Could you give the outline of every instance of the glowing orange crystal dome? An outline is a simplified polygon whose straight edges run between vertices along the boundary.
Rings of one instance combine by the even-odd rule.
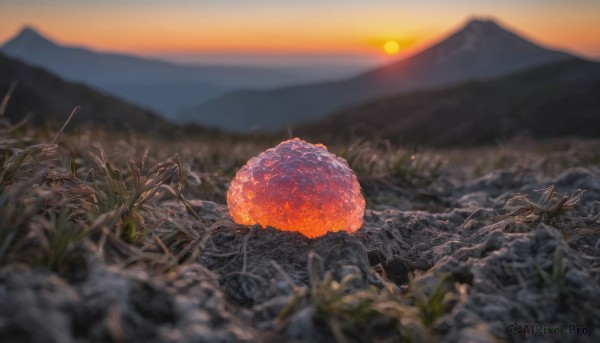
[[[298,231],[311,238],[323,235],[330,231],[345,230],[351,232],[358,230],[363,224],[365,203],[356,176],[345,160],[330,153],[324,145],[314,145],[296,138],[281,143],[274,148],[269,149],[252,159],[238,171],[227,193],[227,201],[231,215],[236,223],[248,225],[259,224],[263,227],[269,226],[288,231]]]

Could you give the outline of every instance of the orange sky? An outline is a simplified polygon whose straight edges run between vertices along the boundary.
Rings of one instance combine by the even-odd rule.
[[[485,1],[466,0],[454,1],[428,0],[415,5],[413,1],[386,1],[370,2],[349,0],[345,1],[333,0],[326,3],[314,0],[307,0],[303,3],[267,0],[249,1],[234,0],[212,1],[196,1],[186,0],[175,2],[152,0],[107,0],[102,2],[63,0],[46,1],[38,0],[0,0],[0,9],[3,14],[0,24],[0,40],[3,41],[13,35],[24,25],[29,24],[60,43],[89,46],[96,49],[143,54],[209,52],[352,54],[377,56],[382,55],[381,45],[387,40],[396,40],[401,44],[401,54],[409,54],[457,28],[471,16],[493,16],[508,27],[549,46],[558,47],[589,57],[600,58],[600,1],[588,0],[561,1],[557,0]]]

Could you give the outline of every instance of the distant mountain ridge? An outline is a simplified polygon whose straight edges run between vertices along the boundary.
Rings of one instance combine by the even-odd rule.
[[[459,30],[438,43],[413,56],[342,81],[280,88],[271,90],[256,90],[238,91],[222,95],[181,113],[176,117],[186,120],[237,131],[245,131],[253,127],[268,131],[276,131],[320,119],[333,112],[383,96],[418,90],[436,89],[471,80],[484,80],[552,62],[575,58],[567,53],[545,49],[502,27],[492,20],[472,20]]]
[[[304,78],[291,72],[264,68],[209,65],[181,65],[158,60],[121,54],[97,52],[81,47],[62,46],[41,35],[37,30],[27,27],[0,47],[0,51],[6,55],[48,70],[67,80],[84,83],[134,103],[168,115],[197,104],[205,100],[230,90],[244,87],[251,88],[274,87],[292,83]]]
[[[294,134],[322,141],[352,140],[356,137],[387,139],[401,144],[445,147],[446,146],[490,144],[522,136],[538,139],[564,137],[600,138],[600,64],[581,60],[570,60],[548,64],[497,79],[466,83],[446,89],[431,91],[423,91],[381,98],[356,107],[341,111],[332,116],[297,129]]]
[[[112,131],[117,130],[131,130],[135,132],[154,133],[169,133],[177,127],[156,114],[97,91],[84,85],[68,82],[43,69],[31,66],[9,57],[0,54],[0,93],[3,97],[8,91],[12,82],[17,82],[16,87],[7,105],[5,115],[15,123],[29,115],[34,124],[41,125],[53,120],[59,124],[64,123],[71,112],[77,106],[82,106],[70,127],[86,125],[97,128],[101,127]]]
[[[87,83],[112,84],[134,84],[142,82],[148,84],[159,81],[166,83],[179,81],[193,82],[203,78],[208,83],[222,86],[251,86],[257,84],[246,78],[261,76],[267,69],[209,65],[181,65],[167,62],[160,60],[115,53],[96,52],[85,48],[64,46],[59,45],[50,40],[31,27],[26,27],[17,35],[5,43],[0,49],[3,53],[12,57],[21,59],[33,65],[44,67],[51,71],[59,72],[62,77]],[[278,84],[278,75],[268,75],[264,80],[264,86],[272,86]]]

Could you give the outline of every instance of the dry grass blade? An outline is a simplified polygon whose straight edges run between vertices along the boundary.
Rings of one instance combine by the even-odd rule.
[[[40,144],[27,147],[24,149],[20,150],[15,154],[1,161],[0,165],[1,169],[0,178],[0,187],[4,187],[12,183],[30,178],[33,174],[38,173],[52,161],[54,160],[56,154],[57,146],[52,144]]]
[[[73,110],[61,128],[57,133],[51,143],[51,144],[55,144],[59,137],[67,126],[79,111],[81,107],[82,106],[78,106],[73,109]]]
[[[531,200],[528,196],[520,194],[513,197],[508,200],[504,208],[508,212],[499,218],[501,219],[512,218],[519,222],[529,223],[538,221],[547,222],[551,219],[573,209],[579,203],[585,190],[576,190],[572,195],[566,195],[555,192],[554,185],[545,189],[539,190],[542,194],[537,202]]]
[[[18,83],[15,79],[15,81],[12,81],[7,92],[3,98],[1,103],[0,104],[0,116],[2,116],[5,114],[6,108],[15,89],[16,89]]]

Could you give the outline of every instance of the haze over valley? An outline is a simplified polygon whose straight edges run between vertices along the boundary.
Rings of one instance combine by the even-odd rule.
[[[250,61],[246,64],[238,59],[221,64],[207,63],[175,63],[155,58],[148,58],[118,53],[97,52],[83,47],[64,46],[54,42],[32,27],[24,27],[18,34],[4,43],[0,48],[0,52],[35,66],[42,67],[69,81],[81,82],[140,106],[153,110],[173,119],[178,112],[235,89],[261,89],[340,78],[366,68],[365,61],[340,63],[326,62],[324,66],[319,64],[319,60],[305,62],[301,59],[290,64],[281,64]]]
[[[327,74],[317,72],[328,68],[326,63],[319,68],[312,66],[313,73],[283,64],[292,62],[268,63],[262,66],[237,66],[223,57],[223,65],[182,64],[121,54],[100,53],[84,48],[61,46],[28,27],[2,45],[0,52],[29,64],[43,68],[68,81],[81,83],[132,104],[131,108],[147,109],[177,125],[191,124],[238,133],[260,132],[278,135],[290,131],[326,140],[365,136],[385,138],[398,142],[427,145],[492,143],[518,136],[553,137],[580,135],[595,137],[600,131],[594,118],[599,115],[598,104],[591,99],[598,81],[595,63],[567,52],[543,47],[490,18],[477,18],[469,20],[434,43],[411,55],[373,68],[363,70],[340,63],[341,67]],[[561,129],[548,129],[540,123],[561,123],[561,111],[573,105],[582,109],[571,114],[570,125],[555,124]],[[60,119],[68,113],[67,102],[63,101],[62,116],[51,110],[47,115]],[[73,98],[72,93],[66,97],[73,104],[87,102],[83,99]],[[338,76],[338,80],[322,82],[316,79]],[[523,105],[534,96],[536,105]],[[17,88],[16,99],[25,91]],[[527,120],[508,119],[519,115]],[[24,74],[18,74],[13,81],[18,81]],[[488,93],[490,101],[481,101]],[[536,74],[539,80],[527,76]],[[37,116],[43,108],[36,108]],[[2,89],[8,90],[8,81]],[[465,97],[473,100],[457,100]]]

